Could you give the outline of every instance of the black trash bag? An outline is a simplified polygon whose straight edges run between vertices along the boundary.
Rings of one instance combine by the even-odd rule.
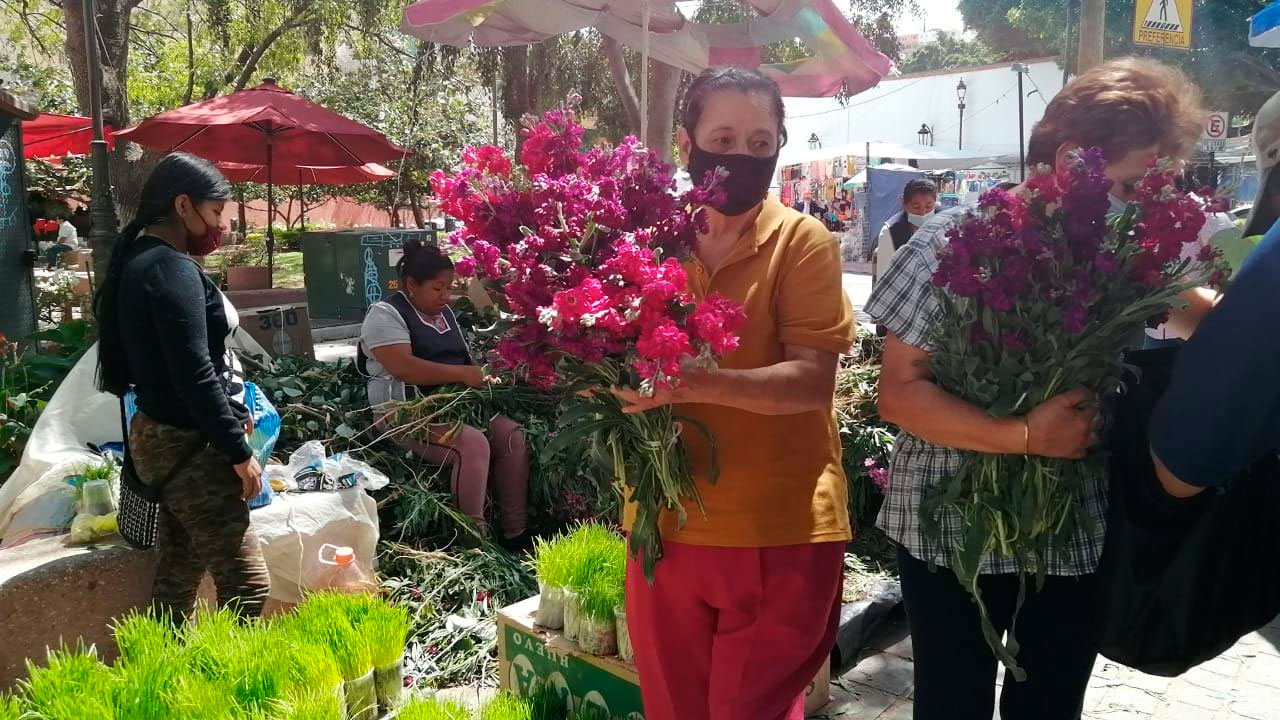
[[[1271,567],[1280,549],[1280,463],[1272,452],[1220,489],[1209,489],[1189,499],[1172,498],[1160,486],[1149,451],[1148,431],[1153,410],[1171,380],[1176,348],[1130,352],[1125,358],[1132,371],[1116,404],[1109,439],[1111,454],[1111,484],[1107,534],[1097,578],[1095,639],[1100,655],[1152,675],[1177,676],[1227,650],[1243,636],[1262,627],[1280,614],[1280,574]]]

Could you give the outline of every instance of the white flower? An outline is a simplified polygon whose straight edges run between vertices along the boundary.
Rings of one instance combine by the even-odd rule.
[[[551,327],[555,321],[559,318],[559,314],[553,307],[546,307],[538,308],[538,321],[546,326]]]

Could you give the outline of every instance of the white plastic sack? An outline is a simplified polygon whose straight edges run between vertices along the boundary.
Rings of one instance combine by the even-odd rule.
[[[85,354],[60,385],[34,426],[19,466],[0,489],[0,549],[32,538],[60,533],[68,528],[75,514],[74,494],[63,478],[87,464],[97,463],[101,459],[86,445],[121,441],[119,402],[115,396],[99,392],[95,386],[97,350],[96,343]]]
[[[261,545],[271,579],[270,597],[287,602],[300,602],[305,589],[303,580],[317,562],[322,546],[328,544],[353,547],[356,561],[366,568],[376,567],[375,555],[379,532],[376,502],[360,487],[333,492],[287,493],[276,495],[272,504],[252,512],[252,523]]]

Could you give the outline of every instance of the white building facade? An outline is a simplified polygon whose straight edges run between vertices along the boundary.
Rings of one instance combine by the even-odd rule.
[[[1018,75],[1012,62],[971,68],[918,73],[885,79],[878,86],[852,97],[843,106],[833,98],[785,98],[788,145],[781,150],[779,167],[814,156],[810,141],[815,135],[822,149],[846,148],[870,142],[920,144],[922,124],[932,132],[925,141],[942,152],[963,151],[965,155],[1017,160],[1019,149]],[[1063,87],[1063,72],[1055,57],[1024,61],[1028,71],[1023,77],[1023,119],[1026,139],[1051,100]],[[957,87],[963,79],[966,88],[962,137]]]

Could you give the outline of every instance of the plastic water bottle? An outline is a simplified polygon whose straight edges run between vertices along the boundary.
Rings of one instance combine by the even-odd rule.
[[[331,590],[353,594],[377,592],[378,588],[370,573],[356,558],[353,547],[323,544],[317,554],[317,565],[306,585],[311,591]]]

